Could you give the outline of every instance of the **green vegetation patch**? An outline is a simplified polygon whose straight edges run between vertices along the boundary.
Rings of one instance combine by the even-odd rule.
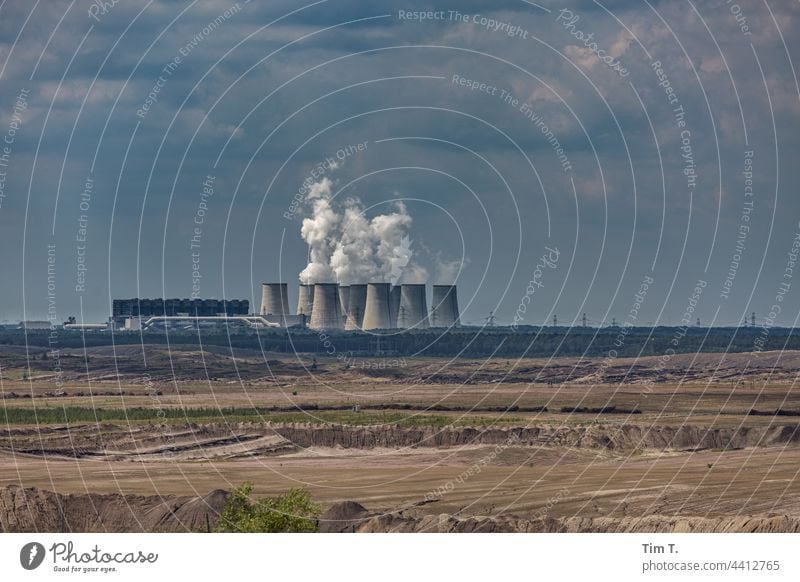
[[[255,501],[251,498],[253,487],[252,483],[246,483],[232,491],[230,497],[221,511],[214,531],[220,533],[309,533],[318,531],[317,519],[321,511],[320,507],[313,502],[308,491],[301,489],[292,489],[282,496]]]
[[[119,408],[100,408],[65,406],[61,407],[48,407],[4,408],[0,414],[0,423],[11,425],[30,424],[72,424],[102,422],[127,422],[161,424],[166,422],[173,424],[184,422],[234,422],[261,421],[277,423],[337,424],[361,426],[368,425],[395,425],[404,427],[489,426],[497,424],[524,423],[524,418],[508,416],[498,416],[494,417],[432,414],[385,411],[367,412],[340,411],[280,412],[262,408],[210,407],[184,408],[147,408],[141,407]]]

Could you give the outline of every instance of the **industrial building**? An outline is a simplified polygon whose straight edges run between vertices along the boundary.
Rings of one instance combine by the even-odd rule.
[[[41,320],[37,321],[31,320],[26,321],[22,321],[18,324],[17,329],[24,330],[50,330],[53,324],[47,320]]]
[[[114,299],[112,303],[112,320],[115,328],[133,330],[141,329],[143,323],[156,319],[168,321],[164,318],[174,319],[221,318],[249,316],[249,300],[187,299],[144,299],[134,298],[132,299]]]
[[[295,314],[289,314],[287,287],[285,283],[263,283],[260,316],[283,327],[304,326],[317,330],[367,331],[389,329],[425,329],[429,327],[451,327],[460,325],[456,285],[433,285],[432,310],[428,311],[427,288],[426,284],[405,284],[393,286],[389,283],[362,283],[346,285],[327,282],[312,284],[300,284],[298,290],[298,300]]]
[[[206,299],[134,299],[114,299],[112,303],[112,316],[115,320],[130,317],[168,316],[187,315],[207,316],[224,315],[249,315],[249,301],[236,299],[230,300]]]
[[[262,283],[261,304],[257,314],[250,314],[249,300],[185,299],[114,299],[111,319],[114,329],[133,331],[152,329],[194,329],[233,325],[245,328],[279,328],[306,327],[316,330],[366,331],[398,329],[419,330],[431,327],[451,327],[460,325],[456,285],[434,285],[430,312],[428,308],[427,284],[393,284],[378,282],[343,285],[332,282],[299,285],[297,307],[293,314],[289,302],[289,292],[287,283]]]

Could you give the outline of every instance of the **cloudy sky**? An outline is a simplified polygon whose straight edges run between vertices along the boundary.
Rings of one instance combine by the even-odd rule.
[[[441,2],[261,2],[121,0],[117,2],[4,0],[0,5],[0,214],[0,320],[39,319],[51,312],[102,322],[109,314],[112,297],[246,297],[258,308],[261,281],[288,281],[293,302],[308,250],[300,229],[314,211],[302,185],[328,178],[334,214],[357,200],[367,219],[406,210],[400,279],[426,273],[430,283],[457,281],[465,321],[478,323],[493,310],[500,322],[572,322],[586,313],[590,321],[677,324],[691,306],[704,324],[734,324],[754,310],[762,320],[773,312],[776,325],[793,325],[800,307],[800,269],[795,272],[790,252],[800,229],[800,94],[795,64],[800,54],[800,3],[788,1],[575,1]]]

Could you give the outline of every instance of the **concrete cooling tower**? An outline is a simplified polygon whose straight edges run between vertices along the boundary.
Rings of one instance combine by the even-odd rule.
[[[330,330],[343,329],[344,325],[341,308],[339,293],[339,285],[335,283],[318,283],[314,285],[314,292],[313,307],[309,325],[310,328],[320,330],[326,329]]]
[[[290,314],[288,298],[288,289],[286,283],[263,283],[262,288],[261,315],[270,315],[282,318]]]
[[[400,301],[397,319],[397,327],[406,329],[411,328],[419,329],[428,327],[428,315],[426,297],[426,288],[425,284],[403,284],[401,288]]]
[[[370,283],[367,287],[366,305],[362,329],[364,330],[387,329],[391,328],[390,305],[389,297],[390,293],[390,283]]]
[[[339,286],[339,295],[341,311],[344,320],[346,320],[347,311],[349,304],[349,300],[350,286]]]
[[[431,325],[435,327],[447,327],[460,325],[459,316],[459,311],[457,297],[457,289],[455,285],[433,285],[432,306],[430,319]]]
[[[390,327],[394,328],[398,327],[398,315],[400,310],[401,296],[401,287],[396,285],[391,288],[389,300],[390,310]]]
[[[314,285],[310,285],[300,284],[299,289],[297,313],[299,315],[311,316],[313,311],[314,291]]]
[[[360,330],[362,327],[366,307],[367,293],[367,284],[355,284],[349,286],[348,303],[346,311],[347,317],[345,327],[346,330],[351,331]]]

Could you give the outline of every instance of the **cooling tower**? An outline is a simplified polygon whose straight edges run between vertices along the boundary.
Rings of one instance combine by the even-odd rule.
[[[400,309],[401,299],[401,287],[396,285],[391,288],[389,300],[390,310],[390,326],[394,328],[398,327],[398,314]]]
[[[428,315],[426,297],[426,288],[425,284],[403,284],[401,287],[400,302],[397,321],[397,327],[402,328],[415,328],[419,329],[428,327]]]
[[[349,301],[350,286],[339,286],[339,295],[341,310],[343,315],[346,315]]]
[[[385,329],[391,328],[390,305],[389,299],[390,291],[390,283],[370,283],[367,287],[366,305],[362,327],[364,330]]]
[[[347,315],[347,319],[345,329],[351,331],[360,330],[362,326],[366,307],[367,291],[367,284],[356,284],[349,287],[349,291],[348,306],[346,311]]]
[[[347,315],[347,311],[349,300],[350,286],[339,286],[339,290],[340,310],[342,321],[342,328],[346,323]]]
[[[309,325],[310,328],[319,330],[326,329],[343,329],[344,325],[340,303],[339,290],[339,285],[335,283],[318,283],[314,285],[314,294],[313,307]]]
[[[430,317],[431,325],[435,327],[447,327],[460,325],[458,304],[457,297],[457,289],[455,285],[434,285],[433,288],[431,316]]]
[[[261,315],[270,315],[282,318],[289,314],[288,289],[286,283],[263,283],[262,288]]]
[[[297,313],[299,315],[304,315],[309,316],[313,313],[314,289],[314,285],[310,285],[300,284],[299,289]]]

